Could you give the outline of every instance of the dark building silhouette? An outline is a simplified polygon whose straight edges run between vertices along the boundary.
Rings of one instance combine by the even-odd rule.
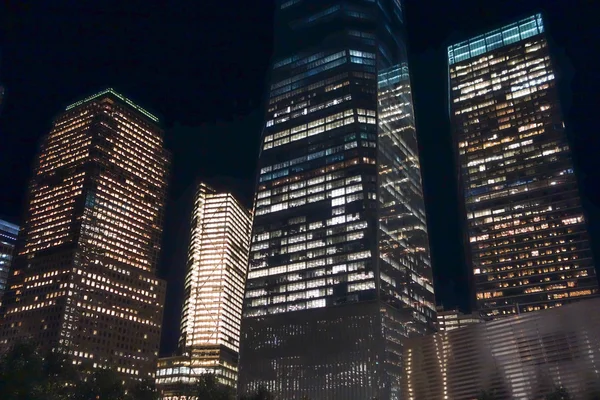
[[[108,89],[69,106],[55,119],[52,130],[42,141],[29,189],[25,216],[1,311],[0,346],[6,347],[20,340],[29,340],[47,350],[65,351],[84,369],[112,367],[127,382],[154,377],[159,346],[165,289],[165,283],[155,276],[160,246],[167,181],[168,155],[163,146],[163,132],[156,117],[113,90]]]
[[[488,316],[503,316],[552,307],[596,295],[598,288],[587,231],[559,102],[555,75],[541,14],[538,14],[448,47],[450,112],[457,149],[469,242],[468,250],[472,265],[478,308]]]
[[[5,99],[5,90],[4,86],[0,83],[0,114],[1,114],[3,106]]]
[[[14,250],[19,230],[18,226],[3,220],[0,220],[0,302],[6,287],[6,283],[11,267]]]
[[[274,58],[271,74],[256,193],[252,243],[242,325],[239,392],[253,391],[261,384],[285,399],[393,399],[400,399],[401,343],[405,337],[422,334],[434,326],[436,313],[404,29],[404,16],[400,0],[370,1],[293,0],[277,2]]]

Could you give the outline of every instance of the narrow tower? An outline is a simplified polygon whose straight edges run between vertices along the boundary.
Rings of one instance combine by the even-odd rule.
[[[248,267],[248,255],[252,220],[251,215],[230,193],[219,193],[204,184],[200,184],[194,201],[185,285],[185,296],[181,323],[180,356],[160,358],[156,382],[164,397],[186,395],[200,376],[207,373],[215,374],[221,383],[235,387],[237,382],[240,325],[245,284]]]

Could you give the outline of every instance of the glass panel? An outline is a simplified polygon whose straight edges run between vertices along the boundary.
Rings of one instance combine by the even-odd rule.
[[[503,45],[501,33],[498,33],[491,35],[486,38],[486,42],[488,51],[491,50],[495,49],[502,46]]]
[[[502,31],[503,39],[505,45],[519,41],[520,37],[519,36],[519,31],[518,27],[515,27]]]
[[[519,27],[521,36],[522,40],[523,39],[536,35],[538,32],[537,28],[536,23],[535,21],[531,21],[531,22],[524,24]]]
[[[486,46],[484,38],[470,43],[470,47],[471,57],[476,56],[482,54],[486,52]]]

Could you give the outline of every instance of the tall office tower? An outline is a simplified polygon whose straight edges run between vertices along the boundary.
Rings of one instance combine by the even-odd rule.
[[[586,226],[560,108],[555,76],[541,15],[537,14],[448,48],[450,113],[457,150],[469,242],[468,249],[472,265],[478,306],[487,316],[503,316],[553,307],[594,295],[598,289]]]
[[[11,266],[15,246],[18,234],[19,228],[18,226],[3,220],[0,220],[0,302],[1,302],[6,286],[7,280]]]
[[[2,309],[3,317],[0,328],[0,346],[6,346],[24,338],[45,348],[66,351],[81,368],[112,367],[126,382],[154,376],[159,345],[165,289],[165,283],[156,277],[167,182],[168,155],[163,146],[163,132],[156,117],[113,90],[108,89],[69,106],[55,119],[52,130],[43,139],[28,192],[28,203],[13,268],[9,278]]]
[[[240,327],[248,260],[252,219],[251,214],[229,193],[219,193],[204,184],[200,184],[194,201],[185,285],[185,296],[182,314],[180,345],[181,355],[160,359],[156,381],[164,400],[182,397],[202,374],[214,373],[222,383],[235,387],[237,380]]]
[[[399,399],[402,338],[425,332],[435,323],[435,305],[404,30],[404,14],[399,0],[357,1],[290,0],[277,2],[274,63],[271,71],[268,107],[259,164],[249,275],[247,283],[240,352],[240,392],[249,392],[263,384],[282,398],[341,399]]]

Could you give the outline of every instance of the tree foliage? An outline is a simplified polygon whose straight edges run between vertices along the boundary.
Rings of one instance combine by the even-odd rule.
[[[275,400],[275,396],[270,392],[263,386],[260,386],[256,392],[246,395],[242,396],[240,400]]]
[[[54,353],[50,353],[42,356],[35,347],[27,343],[17,343],[3,355],[0,361],[0,390],[3,400],[59,400],[68,399],[69,394],[67,388],[75,382],[69,379],[76,375],[72,369],[66,365],[66,356]]]
[[[153,381],[147,380],[143,380],[131,389],[130,393],[128,393],[127,400],[159,400],[159,394],[155,386]]]
[[[235,396],[234,389],[219,382],[217,377],[213,374],[206,374],[201,376],[197,383],[196,391],[198,399],[215,400],[234,400]]]
[[[66,354],[58,352],[41,353],[37,348],[29,343],[17,343],[0,357],[0,392],[2,400],[129,400],[158,400],[158,395],[153,383],[149,381],[144,381],[135,386],[126,395],[125,388],[117,374],[108,369],[97,369],[92,373],[87,375],[80,373],[72,361]]]

